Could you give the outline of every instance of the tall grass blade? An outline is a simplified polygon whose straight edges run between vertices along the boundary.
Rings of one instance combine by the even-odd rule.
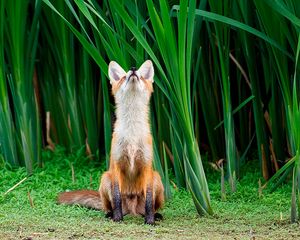
[[[29,174],[33,172],[34,165],[41,162],[41,142],[40,123],[37,106],[36,93],[33,84],[33,76],[35,64],[35,57],[37,46],[39,27],[38,19],[41,5],[41,1],[31,1],[25,0],[16,3],[12,1],[5,1],[5,8],[6,16],[9,21],[5,21],[6,33],[6,52],[11,71],[8,76],[9,83],[13,102],[16,134],[19,157],[21,163],[25,165]],[[31,19],[28,13],[31,8],[34,13]]]
[[[0,153],[9,165],[14,166],[14,167],[19,166],[19,164],[16,146],[15,137],[15,127],[13,121],[9,104],[9,93],[7,87],[7,83],[5,69],[6,69],[4,53],[5,51],[4,44],[5,10],[5,1],[1,1],[0,4]]]

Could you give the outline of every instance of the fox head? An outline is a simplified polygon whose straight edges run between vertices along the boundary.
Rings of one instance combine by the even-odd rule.
[[[112,87],[112,92],[115,97],[116,103],[120,103],[126,99],[133,97],[137,100],[144,101],[148,102],[152,92],[153,92],[153,85],[154,70],[152,62],[148,60],[141,65],[139,69],[133,67],[126,73],[122,67],[117,63],[115,61],[111,61],[108,69],[108,73]]]

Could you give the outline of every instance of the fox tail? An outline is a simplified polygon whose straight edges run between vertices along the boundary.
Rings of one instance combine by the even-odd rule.
[[[75,190],[77,191],[64,192],[59,194],[57,200],[58,204],[73,205],[79,205],[84,207],[93,209],[98,210],[103,210],[100,195],[98,191],[88,190]]]

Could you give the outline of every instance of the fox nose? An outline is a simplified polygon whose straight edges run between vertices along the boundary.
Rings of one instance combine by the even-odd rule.
[[[131,67],[131,69],[129,69],[133,72],[134,72],[136,71],[136,67]]]

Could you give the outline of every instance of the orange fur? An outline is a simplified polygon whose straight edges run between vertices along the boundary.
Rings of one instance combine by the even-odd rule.
[[[76,204],[89,208],[97,209],[98,210],[103,209],[101,201],[99,192],[91,190],[76,190],[78,191],[64,192],[59,194],[58,199],[57,198],[58,203],[63,204],[69,205]]]

